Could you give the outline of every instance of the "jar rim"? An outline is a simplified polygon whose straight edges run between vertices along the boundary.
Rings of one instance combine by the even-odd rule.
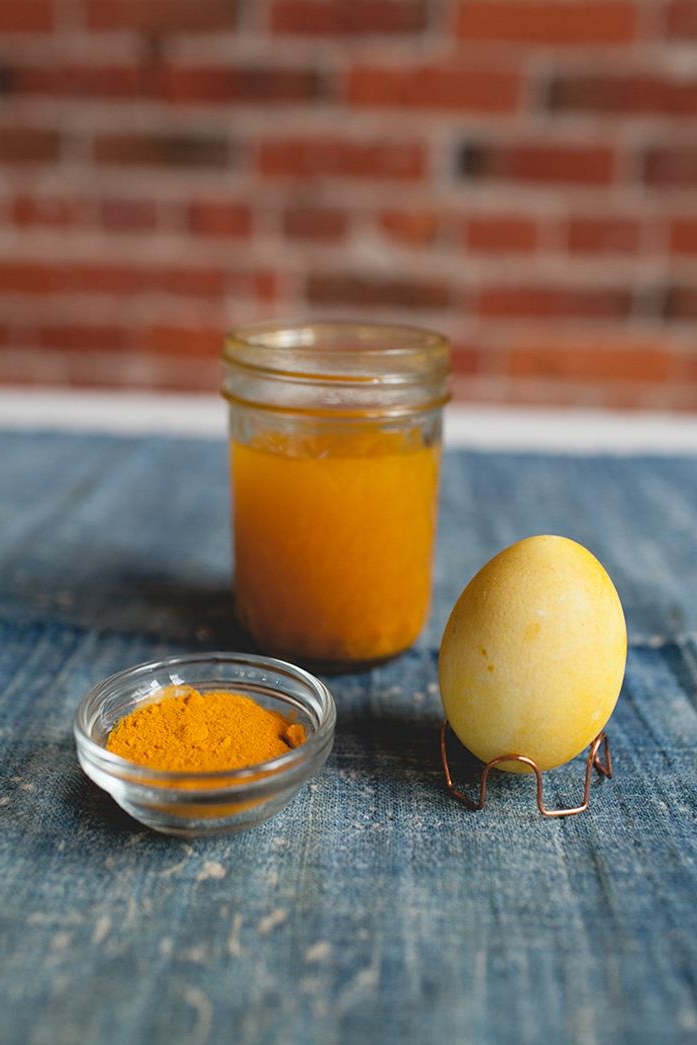
[[[304,319],[286,321],[265,321],[234,328],[226,334],[223,353],[223,361],[237,362],[234,352],[235,347],[271,352],[285,349],[330,351],[333,355],[349,350],[354,354],[359,351],[371,354],[392,357],[409,355],[415,352],[433,352],[437,354],[448,351],[449,343],[445,336],[429,328],[411,324],[343,319]],[[352,345],[345,344],[348,339]]]
[[[276,321],[254,324],[234,330],[227,336],[223,356],[223,396],[232,404],[301,413],[327,412],[330,416],[397,416],[442,407],[449,398],[450,355],[448,339],[432,330],[416,326],[343,320]]]

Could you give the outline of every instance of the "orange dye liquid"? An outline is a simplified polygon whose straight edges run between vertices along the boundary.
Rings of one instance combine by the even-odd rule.
[[[234,516],[236,597],[240,621],[266,652],[334,662],[371,660],[389,656],[408,647],[420,632],[428,610],[436,523],[439,448],[414,445],[414,438],[391,432],[282,442],[275,446],[249,446],[232,442],[231,457]]]

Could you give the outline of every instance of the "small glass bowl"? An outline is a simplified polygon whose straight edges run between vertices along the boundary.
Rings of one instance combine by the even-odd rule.
[[[285,661],[245,654],[215,653],[190,655],[137,665],[107,678],[87,692],[75,715],[74,730],[79,761],[86,774],[136,820],[158,831],[184,837],[245,830],[259,824],[283,808],[326,761],[333,744],[336,712],[333,698],[327,687],[310,673]],[[247,695],[263,706],[305,726],[306,741],[278,758],[243,769],[200,773],[174,773],[141,767],[105,749],[109,733],[117,721],[137,708],[157,700],[162,690],[170,685],[191,685],[202,692],[225,689]]]

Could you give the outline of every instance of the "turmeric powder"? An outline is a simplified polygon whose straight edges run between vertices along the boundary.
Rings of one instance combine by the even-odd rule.
[[[139,708],[124,717],[114,726],[107,740],[107,749],[127,760],[154,770],[197,773],[241,769],[279,757],[305,741],[305,730],[301,724],[291,722],[278,712],[264,708],[251,698],[234,692],[212,691],[203,694],[191,686],[180,685],[167,687],[158,701]]]

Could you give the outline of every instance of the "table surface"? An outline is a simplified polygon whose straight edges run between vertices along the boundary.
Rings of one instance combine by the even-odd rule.
[[[0,432],[0,984],[2,1043],[354,1043],[648,1043],[697,1041],[696,790],[697,706],[697,461],[695,456],[450,450],[445,454],[433,608],[427,629],[411,651],[378,669],[326,679],[339,705],[335,750],[321,774],[285,810],[261,827],[241,835],[184,841],[145,831],[82,775],[70,731],[75,708],[87,687],[120,667],[181,651],[231,647],[239,641],[231,624],[226,452],[223,439],[22,430]],[[497,776],[485,811],[472,814],[450,797],[444,786],[437,743],[441,714],[436,681],[437,643],[451,605],[470,576],[500,547],[534,532],[562,532],[583,542],[606,564],[623,598],[631,642],[623,692],[609,727],[615,770],[613,780],[594,779],[588,812],[562,821],[547,821],[537,813],[531,779]],[[579,795],[582,758],[546,775],[547,800],[565,805]],[[457,782],[472,784],[475,769],[462,761]]]

